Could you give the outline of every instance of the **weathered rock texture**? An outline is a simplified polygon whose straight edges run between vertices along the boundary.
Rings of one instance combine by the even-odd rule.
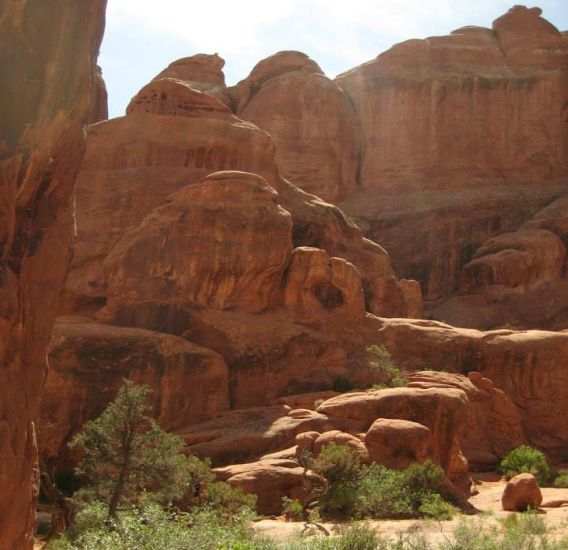
[[[361,141],[358,117],[348,98],[338,86],[324,75],[318,65],[305,55],[298,52],[281,52],[260,62],[247,78],[230,91],[238,117],[253,122],[270,133],[276,146],[275,159],[281,174],[308,192],[315,194],[331,202],[356,188],[361,150]]]
[[[50,369],[41,406],[41,421],[39,425],[40,454],[44,463],[70,466],[70,454],[67,444],[85,421],[97,417],[115,396],[124,379],[128,378],[139,384],[146,384],[152,388],[149,400],[154,415],[164,429],[174,430],[192,423],[203,421],[229,409],[229,369],[220,355],[176,336],[133,328],[112,327],[80,318],[60,318],[55,325],[49,352]]]
[[[485,411],[477,422],[488,427],[483,439],[477,430],[471,432],[472,441],[480,441],[474,461],[484,462],[483,451],[500,459],[505,450],[522,443],[522,434],[530,444],[545,451],[554,462],[562,463],[568,459],[568,429],[563,417],[557,413],[568,408],[568,371],[565,367],[564,357],[568,350],[568,333],[531,330],[518,332],[507,330],[484,332],[468,329],[460,329],[432,321],[391,320],[383,320],[380,337],[400,365],[410,369],[428,368],[466,374],[476,370],[493,383]],[[472,383],[487,392],[490,385],[473,376]],[[519,432],[519,415],[523,434]],[[517,408],[511,409],[511,403]]]
[[[359,115],[365,144],[360,173],[360,190],[347,196],[342,204],[347,213],[359,219],[368,236],[380,243],[391,253],[394,267],[400,275],[421,280],[426,298],[437,301],[458,287],[461,268],[471,260],[475,251],[483,242],[502,233],[515,230],[534,213],[565,191],[568,180],[568,130],[565,123],[568,94],[568,38],[540,16],[541,10],[516,6],[493,23],[493,28],[465,27],[444,36],[403,42],[369,62],[338,77],[335,81],[352,100]]]
[[[38,480],[35,426],[46,370],[45,354],[56,309],[56,301],[65,275],[72,238],[73,223],[70,202],[74,182],[84,151],[84,125],[88,118],[91,82],[103,30],[105,1],[73,2],[58,0],[49,3],[23,0],[2,3],[0,10],[0,79],[2,83],[0,102],[0,458],[0,548],[29,549],[33,544],[34,509]]]

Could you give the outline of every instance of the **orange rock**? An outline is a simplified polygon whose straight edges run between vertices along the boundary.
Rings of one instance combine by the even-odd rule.
[[[358,164],[361,153],[361,142],[358,118],[348,98],[338,86],[324,75],[317,64],[300,52],[287,51],[278,53],[260,62],[246,79],[231,90],[239,117],[253,122],[272,136],[276,147],[276,162],[281,174],[303,189],[330,202],[356,188]]]
[[[377,418],[399,419],[421,424],[430,430],[433,449],[431,456],[437,456],[442,467],[448,472],[453,453],[459,451],[458,434],[465,417],[465,409],[468,401],[465,392],[452,388],[433,388],[423,389],[407,387],[346,393],[326,401],[319,406],[317,411],[329,417],[337,426],[350,432],[368,430]]]
[[[229,370],[221,356],[212,351],[195,345],[179,337],[139,329],[104,325],[80,318],[59,318],[54,328],[48,356],[50,368],[42,400],[38,438],[42,463],[51,464],[57,461],[58,466],[72,468],[72,456],[66,444],[83,423],[96,417],[115,396],[124,379],[128,378],[139,384],[147,384],[151,390],[149,400],[157,420],[164,429],[172,430],[207,419],[229,409]]]
[[[519,512],[525,511],[529,508],[535,509],[539,507],[542,502],[543,497],[540,488],[536,479],[532,474],[524,473],[514,477],[507,482],[501,500],[503,510]]]
[[[2,68],[2,91],[0,99],[0,468],[0,548],[26,550],[33,548],[34,518],[39,479],[35,429],[46,372],[46,350],[56,310],[56,304],[69,260],[73,235],[72,197],[75,178],[84,154],[84,124],[88,118],[91,84],[104,25],[105,0],[45,3],[28,0],[15,0],[3,3],[0,11],[0,64]]]
[[[306,411],[300,415],[289,415],[290,409],[285,406],[274,406],[270,407],[258,407],[234,410],[219,415],[214,419],[177,430],[187,443],[188,451],[201,457],[210,457],[215,465],[220,465],[256,459],[269,452],[288,448],[294,444],[297,434],[304,432],[323,431],[331,429],[333,425],[326,416],[312,411]]]
[[[557,413],[568,406],[568,380],[563,358],[568,351],[568,334],[562,332],[539,331],[535,330],[523,331],[500,330],[485,332],[468,329],[460,329],[432,321],[413,321],[397,319],[382,319],[380,332],[381,340],[392,353],[394,360],[408,371],[426,366],[434,369],[466,373],[474,369],[492,381],[497,391],[491,392],[491,412],[488,426],[495,426],[496,431],[493,440],[495,456],[502,456],[504,450],[521,435],[515,417],[520,416],[522,431],[530,445],[545,450],[553,460],[561,462],[567,448],[564,442],[568,441],[568,428]]]
[[[259,312],[278,302],[281,282],[292,248],[292,222],[290,214],[277,204],[277,194],[262,177],[248,173],[227,171],[215,173],[205,178],[201,183],[184,187],[170,198],[169,202],[150,213],[136,229],[126,233],[109,254],[104,264],[107,283],[106,290],[111,310],[115,301],[140,302],[148,299],[187,302],[202,306],[210,306],[220,310],[239,308],[252,312]]]
[[[465,412],[465,418],[458,435],[460,446],[471,468],[475,470],[487,470],[495,467],[501,458],[508,452],[526,442],[523,430],[520,412],[504,392],[496,388],[491,380],[476,371],[469,372],[467,378],[459,374],[431,371],[422,371],[408,374],[409,386],[425,388],[436,387],[460,389],[466,393],[468,400]]]
[[[311,451],[317,458],[324,448],[331,444],[346,446],[352,450],[362,462],[369,462],[369,453],[362,440],[357,436],[338,430],[331,430],[318,435],[318,437],[313,441],[313,445]],[[297,445],[300,446],[297,438]]]
[[[91,97],[90,110],[88,120],[89,124],[95,123],[104,120],[108,119],[108,97],[105,82],[102,75],[102,71],[101,67],[97,65],[94,72],[94,77],[93,88],[91,92]]]
[[[282,498],[286,497],[303,502],[310,492],[313,474],[307,473],[300,467],[296,461],[276,459],[267,459],[256,462],[213,469],[219,479],[241,489],[246,493],[252,493],[258,495],[257,506],[257,511],[262,514],[280,514],[282,510]]]
[[[335,319],[339,318],[350,319],[363,319],[365,308],[361,278],[355,266],[341,258],[330,258],[324,250],[306,247],[300,247],[293,250],[287,273],[286,287],[284,293],[284,303],[294,309],[299,318],[311,318],[320,319],[328,313],[332,313]]]
[[[437,459],[430,430],[424,425],[406,420],[379,418],[372,423],[365,436],[365,444],[371,461],[380,463],[389,468],[398,469],[404,469],[414,462],[421,463],[429,459],[436,463]]]
[[[216,54],[212,55],[199,54],[189,57],[183,58],[173,62],[156,76],[154,80],[158,80],[164,78],[171,78],[182,81],[195,89],[213,96],[226,105],[230,107],[231,102],[229,95],[226,89],[224,75],[222,71],[225,61]]]

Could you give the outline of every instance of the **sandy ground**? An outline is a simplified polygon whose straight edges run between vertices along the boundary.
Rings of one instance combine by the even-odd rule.
[[[398,520],[370,521],[369,524],[374,526],[378,532],[394,538],[400,533],[410,533],[418,531],[426,536],[431,543],[443,542],[456,528],[461,520],[478,525],[480,521],[485,528],[495,525],[512,514],[502,510],[500,500],[506,482],[494,474],[478,474],[475,478],[478,494],[470,499],[470,503],[482,513],[470,516],[459,515],[450,521]],[[304,523],[294,522],[286,522],[281,519],[263,519],[255,523],[255,530],[259,533],[272,539],[283,542],[291,540],[300,535],[305,527]],[[545,518],[551,532],[558,535],[568,535],[568,504],[557,508],[541,508],[541,512]],[[557,500],[568,500],[568,489],[542,488],[543,504]],[[321,523],[331,534],[338,531],[342,525],[330,523]]]

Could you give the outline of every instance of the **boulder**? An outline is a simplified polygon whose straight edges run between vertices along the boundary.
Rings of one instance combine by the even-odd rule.
[[[525,511],[529,508],[535,509],[539,507],[542,502],[542,494],[536,478],[532,474],[524,473],[513,477],[506,484],[501,500],[503,510],[517,512],[521,512]]]
[[[310,493],[314,476],[300,467],[296,461],[279,459],[266,459],[256,462],[216,468],[213,471],[221,481],[225,481],[234,487],[240,488],[246,493],[256,494],[258,498],[257,503],[257,511],[261,514],[280,514],[282,510],[282,498],[286,497],[303,502]]]
[[[416,422],[396,419],[379,418],[373,422],[366,434],[364,440],[371,461],[376,462],[393,469],[405,469],[411,464],[416,462],[421,463],[427,460],[437,462],[431,432],[427,427]]]
[[[503,391],[495,387],[493,381],[476,371],[470,371],[466,376],[459,374],[427,370],[407,374],[409,387],[429,388],[434,387],[459,389],[465,392],[468,398],[464,421],[459,431],[460,447],[468,461],[471,469],[485,471],[493,469],[504,455],[513,449],[526,443],[522,425],[520,411]]]
[[[318,435],[318,436],[313,442],[311,450],[312,454],[316,457],[321,453],[323,449],[331,444],[345,446],[349,448],[358,457],[361,462],[369,462],[369,454],[362,440],[357,436],[338,430],[331,430]],[[300,444],[297,435],[296,443],[300,449]]]
[[[319,406],[317,411],[329,417],[339,428],[352,432],[368,431],[377,418],[403,420],[422,425],[431,432],[432,456],[437,457],[441,465],[449,475],[461,476],[468,465],[455,459],[454,455],[461,454],[459,445],[458,434],[465,417],[465,412],[468,401],[465,392],[454,388],[433,388],[423,389],[407,387],[346,393],[326,401]],[[414,429],[422,435],[417,436],[424,443],[424,447],[418,454],[423,457],[423,451],[427,447],[424,429],[413,426],[409,433]],[[456,469],[458,461],[463,465]],[[379,427],[378,439],[381,432]],[[371,441],[375,438],[371,434]]]
[[[558,332],[533,330],[522,331],[498,330],[485,332],[457,328],[434,321],[413,321],[406,319],[383,319],[377,322],[380,340],[391,353],[394,360],[407,371],[427,367],[434,370],[467,374],[471,371],[477,371],[492,382],[497,392],[491,392],[491,402],[487,401],[487,412],[492,410],[486,424],[489,428],[482,439],[473,438],[472,442],[489,437],[492,443],[484,443],[480,449],[493,447],[492,456],[503,457],[510,445],[517,446],[525,437],[528,444],[544,450],[553,461],[564,462],[568,454],[568,427],[557,412],[568,407],[568,376],[563,358],[568,351],[568,334],[562,331]],[[477,428],[470,433],[480,435]]]
[[[212,459],[214,465],[232,464],[256,459],[270,452],[288,448],[294,445],[296,436],[303,432],[324,432],[334,427],[326,416],[313,411],[292,410],[288,407],[280,405],[268,407],[255,407],[234,410],[217,415],[214,419],[177,430],[178,434],[185,440],[188,452],[204,458],[208,457]]]

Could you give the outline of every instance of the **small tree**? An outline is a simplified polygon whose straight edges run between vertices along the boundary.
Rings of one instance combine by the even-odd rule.
[[[81,432],[71,441],[71,446],[82,448],[84,456],[76,471],[85,485],[74,496],[77,502],[88,503],[98,500],[106,505],[109,518],[116,519],[118,507],[135,502],[143,491],[147,492],[150,498],[162,503],[169,503],[183,495],[191,478],[188,462],[182,451],[184,443],[181,438],[167,433],[148,415],[149,407],[146,401],[149,390],[148,386],[137,386],[131,381],[126,380],[115,398],[97,419],[86,423]]]
[[[403,373],[391,356],[390,352],[382,345],[371,345],[366,348],[367,353],[373,355],[373,360],[368,362],[368,366],[375,372],[376,382],[373,389],[380,389],[388,387],[398,387],[407,385],[407,381]]]

